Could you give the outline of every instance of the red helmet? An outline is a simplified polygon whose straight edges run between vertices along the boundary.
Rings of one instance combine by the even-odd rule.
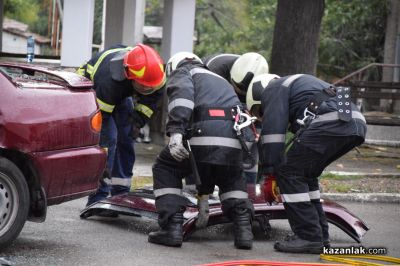
[[[149,46],[142,44],[137,44],[133,49],[126,53],[124,57],[124,65],[126,77],[127,79],[134,80],[138,83],[144,86],[154,88],[159,88],[163,86],[165,82],[165,74],[163,65],[163,61],[155,50]]]

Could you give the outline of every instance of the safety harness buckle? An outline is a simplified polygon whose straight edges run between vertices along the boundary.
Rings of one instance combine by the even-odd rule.
[[[305,126],[306,124],[307,123],[312,120],[315,119],[316,115],[316,114],[308,110],[308,106],[307,108],[305,108],[303,115],[304,116],[303,119],[297,119],[296,122],[301,126]]]
[[[239,105],[235,106],[234,108],[237,108],[232,110],[235,115],[234,118],[234,125],[233,127],[237,134],[237,135],[241,135],[241,130],[246,127],[249,126],[257,120],[257,118],[256,117],[252,117],[246,113],[242,111]]]

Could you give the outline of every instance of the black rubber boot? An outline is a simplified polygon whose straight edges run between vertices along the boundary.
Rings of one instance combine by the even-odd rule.
[[[235,211],[235,216],[233,217],[234,227],[234,239],[235,237],[234,243],[235,247],[239,249],[250,249],[252,248],[253,236],[252,229],[251,216],[248,209],[240,208],[235,208],[234,213]]]
[[[330,248],[331,246],[329,237],[328,239],[324,239],[323,242],[323,246],[326,248]]]
[[[182,245],[183,239],[182,224],[183,226],[183,213],[177,213],[170,217],[170,218],[167,225],[160,230],[155,232],[150,233],[148,238],[148,242],[174,247],[179,247]]]
[[[304,239],[302,239],[296,235],[290,235],[283,240],[275,243],[274,248],[278,251],[292,253],[304,253],[319,254],[322,252],[323,248],[323,243],[322,241],[316,242],[309,241]]]

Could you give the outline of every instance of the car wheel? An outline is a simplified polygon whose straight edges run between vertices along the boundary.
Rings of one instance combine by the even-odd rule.
[[[5,158],[0,157],[0,248],[6,247],[18,236],[24,225],[28,215],[30,201],[29,198],[29,190],[25,179],[22,173],[14,163]]]

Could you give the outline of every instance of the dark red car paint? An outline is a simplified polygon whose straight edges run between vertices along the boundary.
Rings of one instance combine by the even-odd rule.
[[[98,181],[105,166],[106,155],[104,150],[99,147],[99,133],[92,130],[90,122],[91,118],[99,110],[92,87],[92,83],[88,80],[73,73],[62,71],[54,71],[41,67],[9,63],[0,63],[0,155],[13,158],[10,154],[18,153],[18,166],[22,165],[29,166],[31,176],[25,176],[31,179],[29,183],[41,187],[44,192],[48,205],[56,204],[87,195],[97,188]]]

